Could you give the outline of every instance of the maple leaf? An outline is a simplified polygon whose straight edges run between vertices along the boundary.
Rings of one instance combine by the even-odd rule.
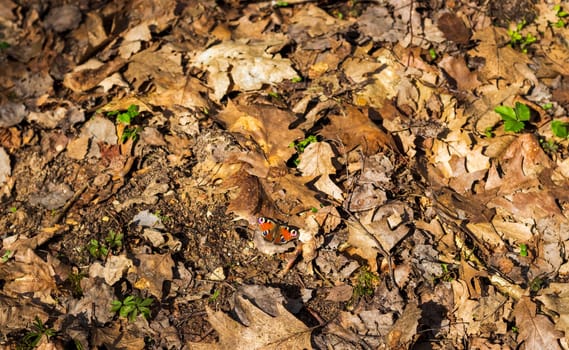
[[[276,308],[278,313],[278,317],[273,317],[264,312],[242,297],[237,297],[236,302],[241,305],[243,313],[250,325],[246,326],[236,321],[222,311],[213,311],[210,307],[205,307],[212,327],[219,333],[219,342],[211,344],[197,343],[190,343],[190,349],[247,349],[252,350],[261,349],[265,350],[278,349],[312,349],[310,338],[312,333],[309,328],[290,313],[286,309],[283,305],[277,303]]]

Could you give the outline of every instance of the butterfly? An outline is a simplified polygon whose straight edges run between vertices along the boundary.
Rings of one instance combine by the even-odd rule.
[[[277,223],[271,219],[263,217],[259,217],[257,221],[263,237],[266,240],[271,242],[275,244],[284,244],[294,239],[298,238],[299,232],[295,229],[285,225],[281,225]]]

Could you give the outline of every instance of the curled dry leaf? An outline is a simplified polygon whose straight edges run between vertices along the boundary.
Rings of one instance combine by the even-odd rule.
[[[291,66],[290,60],[284,59],[277,55],[272,55],[266,52],[269,45],[262,43],[243,43],[227,41],[209,48],[199,54],[193,59],[194,63],[208,71],[208,85],[213,87],[215,99],[220,100],[230,89],[230,79],[236,84],[234,90],[250,91],[260,89],[263,84],[275,84],[287,79],[292,79],[298,75]]]

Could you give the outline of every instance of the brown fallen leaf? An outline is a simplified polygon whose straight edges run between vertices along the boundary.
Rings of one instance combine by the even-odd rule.
[[[290,350],[305,349],[312,349],[311,340],[311,330],[303,323],[287,311],[285,307],[277,303],[277,309],[279,316],[273,317],[260,310],[249,301],[241,297],[237,297],[236,301],[241,305],[242,313],[247,319],[249,326],[245,326],[235,320],[222,311],[214,311],[206,306],[209,321],[219,335],[219,342],[206,344],[202,343],[188,343],[189,348],[201,350],[224,349],[245,349],[254,350],[258,349],[269,350],[286,349]]]
[[[558,341],[563,337],[563,333],[555,329],[553,324],[547,316],[537,314],[537,306],[529,297],[525,296],[520,299],[514,308],[513,315],[515,318],[517,326],[519,330],[519,343],[523,343],[523,349],[562,349]]]
[[[54,277],[55,273],[52,266],[36,255],[33,250],[28,248],[17,252],[14,256],[14,259],[0,265],[0,280],[4,280],[3,291],[5,295],[12,297],[19,297],[20,295],[29,293],[44,303],[49,304],[55,304],[56,302],[51,295],[51,293],[57,291],[57,287]]]
[[[240,134],[254,141],[260,148],[263,152],[264,156],[270,167],[284,167],[286,163],[295,152],[294,148],[289,147],[290,143],[303,137],[303,132],[298,129],[289,129],[289,125],[297,119],[290,111],[280,109],[272,106],[258,105],[237,105],[229,101],[226,108],[217,115],[218,120],[224,123],[229,132]],[[244,142],[246,147],[255,152],[259,150]]]
[[[409,303],[405,308],[400,318],[398,319],[389,333],[386,337],[386,342],[390,350],[391,349],[410,349],[414,337],[417,333],[417,328],[421,314],[421,310],[415,303]]]
[[[565,283],[551,283],[547,288],[540,290],[537,299],[544,304],[545,308],[550,311],[555,313],[557,316],[555,324],[555,328],[564,332],[566,336],[569,334],[569,284]]]
[[[331,124],[324,127],[320,133],[321,135],[330,140],[340,140],[346,147],[349,150],[361,145],[365,155],[371,155],[376,153],[381,149],[387,148],[397,152],[397,147],[391,135],[373,122],[370,119],[367,115],[367,110],[361,110],[352,106],[348,106],[345,111],[345,115],[334,115],[330,116]]]
[[[135,288],[143,290],[147,290],[158,299],[162,299],[163,292],[162,288],[165,281],[171,281],[173,277],[173,272],[174,262],[170,254],[166,253],[167,254],[137,254],[136,257],[140,261],[140,265],[137,270],[138,278],[134,285]]]

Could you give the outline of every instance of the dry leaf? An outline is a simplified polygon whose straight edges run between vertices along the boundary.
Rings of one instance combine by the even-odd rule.
[[[419,323],[419,319],[421,318],[421,309],[414,303],[410,302],[405,308],[400,318],[396,322],[386,338],[386,343],[390,349],[406,349],[410,348],[414,337],[417,333],[417,327]]]
[[[138,278],[134,285],[136,289],[146,290],[160,300],[163,294],[162,288],[165,281],[171,281],[173,277],[173,272],[174,262],[169,252],[164,254],[137,254],[136,257],[141,262],[137,269]]]
[[[249,301],[239,296],[236,301],[242,306],[242,312],[251,325],[245,326],[230,317],[222,311],[214,311],[206,306],[210,324],[219,333],[219,343],[212,344],[196,343],[189,343],[191,349],[244,349],[283,350],[311,349],[311,330],[284,308],[281,304],[277,303],[277,309],[279,316],[273,317],[260,310]]]
[[[332,163],[332,158],[334,157],[334,153],[329,143],[325,142],[316,142],[307,146],[304,151],[299,157],[299,163],[297,167],[304,176],[317,176],[325,174],[335,174],[336,170]]]
[[[3,291],[6,295],[13,297],[19,297],[20,294],[32,294],[35,298],[39,298],[43,303],[50,304],[54,304],[57,302],[52,298],[51,293],[57,291],[57,288],[54,277],[55,273],[52,266],[44,261],[36,255],[32,249],[27,248],[17,252],[14,256],[14,260],[10,260],[4,264],[0,264],[0,280],[4,280]]]
[[[520,299],[514,308],[513,314],[516,320],[516,324],[519,330],[519,342],[523,342],[524,349],[562,349],[558,342],[563,336],[562,332],[555,330],[553,323],[545,316],[537,314],[537,305],[527,296]]]
[[[376,153],[381,149],[386,148],[397,151],[395,143],[390,134],[384,131],[378,126],[370,120],[366,113],[354,107],[348,106],[346,109],[346,116],[338,115],[330,116],[331,124],[324,127],[320,134],[328,139],[333,140],[339,139],[346,147],[349,150],[359,146],[363,148],[365,155],[371,155]]]
[[[269,45],[262,43],[242,43],[227,41],[211,47],[197,55],[193,60],[195,64],[208,71],[208,85],[213,87],[215,99],[220,100],[230,89],[230,77],[236,85],[232,90],[237,91],[248,91],[260,89],[263,84],[275,84],[287,79],[292,79],[298,75],[291,66],[290,60],[269,54],[266,50]]]

